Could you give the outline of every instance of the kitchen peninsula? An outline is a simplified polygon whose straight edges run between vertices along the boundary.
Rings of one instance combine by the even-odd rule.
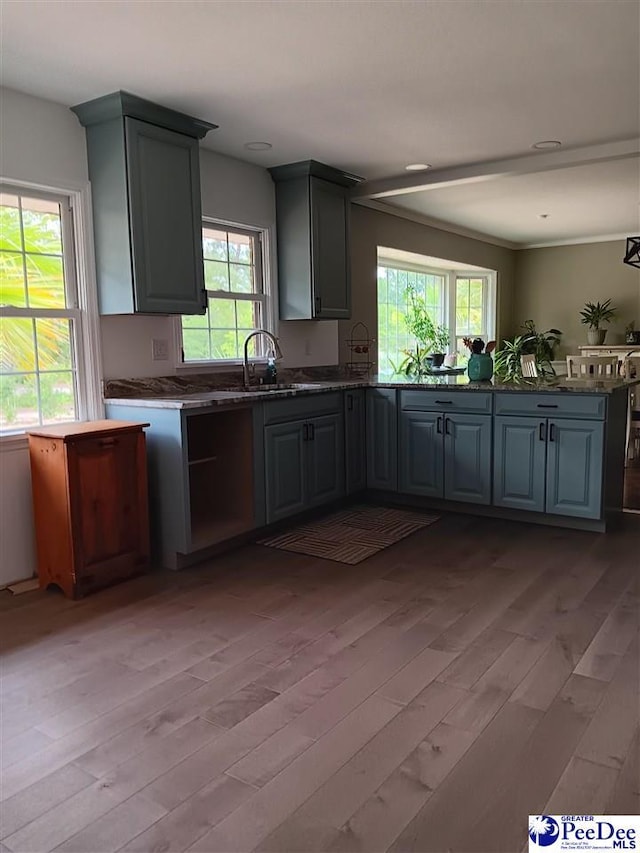
[[[198,376],[106,383],[107,417],[151,422],[147,435],[151,508],[156,549],[163,565],[178,568],[205,558],[220,544],[325,505],[365,494],[379,500],[602,532],[621,515],[628,392],[639,380],[589,381],[570,380],[472,383],[464,376],[432,376],[417,382],[402,378],[361,380],[334,372],[333,378],[320,380],[293,372],[279,378],[292,380],[274,388],[255,386],[249,391],[227,377]]]

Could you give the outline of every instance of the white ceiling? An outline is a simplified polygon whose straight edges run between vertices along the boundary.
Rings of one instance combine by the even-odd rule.
[[[199,0],[96,0],[2,0],[2,84],[68,106],[121,88],[221,125],[203,144],[217,151],[266,166],[313,158],[374,180],[403,175],[407,162],[427,162],[437,169],[528,154],[534,141],[557,138],[570,148],[640,136],[640,4],[635,0],[391,0]],[[518,243],[638,231],[638,158],[610,168],[586,167],[435,190],[394,197],[391,203]],[[253,154],[242,147],[249,141],[271,141],[273,150]],[[534,216],[540,212],[553,213],[544,224]]]

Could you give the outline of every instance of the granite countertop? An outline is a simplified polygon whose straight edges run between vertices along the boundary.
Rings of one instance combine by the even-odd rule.
[[[245,391],[240,387],[207,389],[202,387],[194,391],[187,386],[162,393],[163,389],[151,380],[145,387],[141,379],[137,394],[131,393],[134,389],[132,383],[127,390],[128,396],[111,396],[105,398],[105,403],[116,406],[133,406],[146,408],[193,409],[215,406],[246,405],[271,399],[278,399],[343,390],[372,387],[395,389],[406,388],[427,390],[446,387],[449,391],[464,392],[519,392],[583,393],[607,394],[640,384],[640,376],[634,379],[598,380],[571,380],[566,377],[558,377],[551,381],[539,379],[523,380],[519,382],[503,382],[497,379],[480,382],[471,382],[466,375],[440,375],[423,377],[419,380],[403,377],[347,378],[284,383],[283,387],[274,389]]]

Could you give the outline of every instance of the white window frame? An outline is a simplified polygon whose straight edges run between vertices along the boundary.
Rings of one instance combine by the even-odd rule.
[[[457,280],[461,278],[466,279],[480,279],[484,280],[483,291],[483,315],[486,319],[484,335],[486,336],[485,344],[496,337],[497,310],[496,295],[496,272],[484,270],[452,270],[448,272],[447,291],[447,315],[449,327],[453,331],[452,336],[453,341],[458,338],[456,323],[456,308],[455,304]]]
[[[277,335],[277,316],[275,308],[276,301],[272,281],[271,268],[271,229],[246,223],[242,224],[216,218],[202,217],[202,228],[210,227],[252,236],[256,238],[257,245],[255,269],[262,277],[262,293],[245,294],[226,291],[206,291],[208,298],[233,298],[241,301],[260,302],[262,307],[263,329]],[[176,316],[173,323],[174,349],[176,356],[175,368],[180,371],[209,370],[223,370],[243,364],[243,359],[219,359],[183,360],[182,320],[181,316]],[[248,359],[252,363],[262,363],[266,361],[266,354]]]
[[[475,279],[482,279],[485,283],[483,287],[483,315],[486,319],[486,338],[485,343],[496,338],[497,320],[497,272],[485,269],[449,269],[386,257],[383,253],[377,256],[377,267],[382,267],[405,271],[437,276],[444,279],[443,284],[442,312],[438,322],[447,325],[453,346],[457,340],[456,315],[456,286],[458,278]],[[378,303],[377,282],[376,284],[376,308]]]
[[[3,316],[40,317],[69,317],[73,323],[73,344],[75,352],[77,417],[75,422],[104,418],[104,407],[101,384],[102,373],[101,342],[98,307],[92,220],[91,192],[89,183],[61,186],[54,186],[13,179],[0,175],[0,188],[5,192],[46,199],[59,203],[66,214],[62,218],[63,261],[65,268],[65,282],[69,307],[64,309],[3,308]],[[26,427],[4,431],[0,436],[0,448],[5,451],[27,446]]]

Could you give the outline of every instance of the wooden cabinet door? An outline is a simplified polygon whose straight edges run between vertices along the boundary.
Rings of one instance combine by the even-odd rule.
[[[265,426],[265,471],[266,493],[266,518],[268,524],[303,511],[306,506],[306,446],[302,421]]]
[[[397,423],[397,406],[396,391],[389,389],[369,389],[366,393],[366,441],[367,463],[367,488],[391,491],[398,491],[398,446]]]
[[[307,439],[308,489],[307,503],[310,508],[336,500],[344,494],[345,484],[343,423],[341,415],[335,414],[315,418],[306,423]]]
[[[498,506],[531,511],[545,512],[546,461],[548,424],[545,418],[497,416],[495,420],[494,433],[494,486],[493,503]]]
[[[349,206],[348,189],[312,176],[310,182],[312,305],[313,317],[317,319],[348,319],[351,312],[349,254],[348,250]]]
[[[444,493],[444,458],[443,431],[444,415],[434,412],[403,411],[401,416],[400,427],[399,492],[441,498]]]
[[[360,491],[366,488],[366,447],[365,424],[365,391],[357,389],[345,392],[345,450],[346,472],[346,490],[348,494]]]
[[[144,568],[148,559],[147,505],[144,447],[144,436],[141,432],[121,432],[111,435],[77,441],[68,445],[69,489],[72,510],[71,519],[77,581],[82,586],[82,578],[95,580],[96,585],[135,573],[136,567]]]
[[[602,515],[602,495],[604,444],[604,424],[600,422],[562,419],[550,419],[548,423],[547,458],[546,512],[555,514],[599,520]]]
[[[195,138],[128,117],[125,122],[132,260],[134,271],[135,311],[146,313],[185,314],[201,314],[205,311],[198,142]]]
[[[491,504],[492,420],[490,416],[459,414],[444,417],[444,499],[479,504]]]

